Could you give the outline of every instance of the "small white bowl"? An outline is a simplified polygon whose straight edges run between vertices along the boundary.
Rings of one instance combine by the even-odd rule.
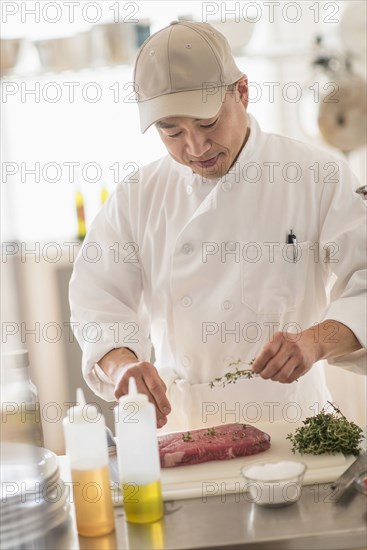
[[[241,473],[245,480],[246,484],[246,489],[250,497],[252,502],[262,506],[273,507],[288,505],[297,501],[301,495],[301,489],[303,480],[307,467],[304,463],[293,461],[277,461],[279,462],[257,463],[241,468]]]

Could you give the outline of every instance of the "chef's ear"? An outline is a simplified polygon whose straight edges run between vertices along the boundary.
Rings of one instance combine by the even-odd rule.
[[[236,82],[236,85],[240,100],[242,102],[246,109],[247,109],[249,100],[248,95],[248,79],[246,75],[244,75],[241,79]]]

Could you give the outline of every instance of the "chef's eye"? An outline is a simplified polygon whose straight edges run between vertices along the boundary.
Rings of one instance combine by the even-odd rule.
[[[202,128],[209,128],[213,127],[217,122],[218,120],[217,118],[214,122],[208,125],[201,125]]]
[[[176,133],[171,135],[169,134],[167,134],[167,137],[173,138],[178,137],[181,133],[181,131],[180,131]]]

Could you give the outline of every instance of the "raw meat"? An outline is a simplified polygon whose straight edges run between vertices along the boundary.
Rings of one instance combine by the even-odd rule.
[[[213,428],[199,429],[188,432],[180,432],[158,436],[159,449],[161,466],[163,468],[197,464],[214,460],[226,460],[244,456],[251,455],[264,451],[270,448],[270,436],[266,433],[249,424],[231,423],[233,424],[221,425]]]

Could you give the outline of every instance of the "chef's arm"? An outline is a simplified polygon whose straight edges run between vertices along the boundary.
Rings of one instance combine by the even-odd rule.
[[[277,332],[269,343],[265,345],[253,365],[253,370],[258,373],[262,378],[284,383],[291,383],[308,372],[316,362],[322,359],[330,360],[362,349],[362,346],[352,331],[345,325],[335,320],[326,320],[321,323],[305,330],[301,333],[296,334],[281,332]]]
[[[366,205],[354,191],[359,186],[346,162],[339,160],[336,175],[332,180],[325,180],[320,188],[320,220],[319,249],[324,252],[319,265],[325,279],[332,281],[331,276],[335,276],[330,291],[330,301],[324,311],[319,324],[305,329],[299,334],[293,335],[289,333],[278,332],[263,348],[253,364],[253,369],[263,378],[285,383],[293,382],[308,372],[318,360],[325,359],[332,365],[350,370],[357,373],[366,374],[366,358],[367,354],[366,323]],[[341,219],[340,212],[345,214]],[[330,255],[330,250],[336,252]]]
[[[128,348],[118,348],[112,350],[106,354],[98,361],[98,365],[113,383],[115,387],[114,394],[116,399],[128,393],[128,385],[130,376],[134,376],[137,386],[138,391],[147,395],[150,401],[155,405],[157,418],[157,425],[159,428],[164,426],[167,421],[167,416],[171,410],[170,404],[166,396],[166,385],[160,377],[155,367],[149,362],[139,360],[133,351]]]
[[[335,335],[338,342],[321,341],[322,353],[330,365],[348,370],[357,374],[367,374],[367,336],[366,325],[367,321],[366,296],[366,240],[367,236],[366,211],[367,204],[354,190],[358,188],[360,184],[345,161],[341,159],[337,161],[338,169],[336,176],[331,182],[325,180],[321,188],[320,207],[320,248],[323,252],[320,258],[320,266],[328,278],[330,294],[330,299],[319,321],[324,322],[340,323],[338,327],[339,332]],[[361,345],[356,351],[340,353],[343,345],[353,345],[340,325],[348,327]],[[333,343],[338,354],[337,356],[333,350]],[[342,335],[347,339],[343,343]]]
[[[82,366],[84,378],[91,389],[100,397],[108,401],[115,401],[116,385],[112,379],[117,380],[126,362],[149,362],[152,354],[152,345],[149,337],[150,327],[148,316],[141,307],[143,287],[142,276],[142,268],[136,236],[132,230],[131,221],[136,209],[129,199],[130,184],[122,183],[117,186],[93,221],[73,266],[73,272],[69,286],[69,294],[71,314],[71,325],[82,351]],[[99,361],[107,355],[110,359],[102,363],[111,375],[107,375],[99,365]],[[100,251],[97,258],[90,260],[89,249]],[[128,347],[131,351],[120,351]]]
[[[361,349],[363,347],[352,330],[342,323],[338,321],[329,319],[308,329],[303,332],[303,337],[308,338],[315,346],[316,360],[325,359],[334,359]]]

